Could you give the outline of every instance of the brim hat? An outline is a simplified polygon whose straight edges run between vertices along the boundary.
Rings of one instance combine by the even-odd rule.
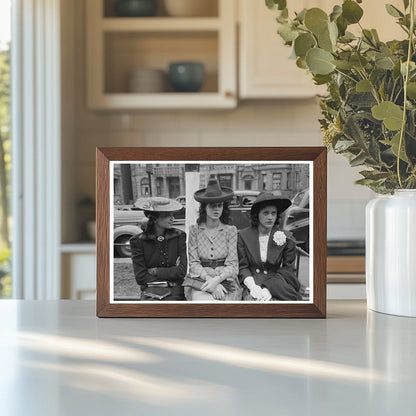
[[[279,215],[287,209],[292,203],[290,199],[282,197],[277,196],[270,192],[263,192],[258,195],[256,199],[253,203],[251,209],[251,214],[257,211],[263,206],[268,205],[272,205],[276,206]]]
[[[145,211],[154,212],[173,212],[181,210],[183,208],[182,204],[177,201],[163,197],[143,197],[145,198],[140,198],[135,202],[134,206]]]
[[[229,188],[224,187],[220,187],[218,180],[216,179],[214,175],[211,175],[208,183],[207,187],[199,190],[194,193],[194,199],[199,202],[204,203],[210,203],[221,202],[231,200],[234,194],[233,190]]]

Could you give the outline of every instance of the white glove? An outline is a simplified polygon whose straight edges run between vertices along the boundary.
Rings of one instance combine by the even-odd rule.
[[[270,301],[272,297],[271,293],[270,292],[267,288],[263,288],[262,291],[262,296],[260,297],[260,301]]]
[[[250,292],[250,295],[255,299],[260,300],[264,295],[264,294],[261,287],[255,283],[253,276],[249,276],[245,278],[243,282]]]

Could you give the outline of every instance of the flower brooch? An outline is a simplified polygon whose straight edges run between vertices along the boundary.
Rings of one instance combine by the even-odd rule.
[[[280,231],[276,231],[273,236],[273,240],[276,245],[281,246],[285,244],[286,242],[286,236],[284,232]]]

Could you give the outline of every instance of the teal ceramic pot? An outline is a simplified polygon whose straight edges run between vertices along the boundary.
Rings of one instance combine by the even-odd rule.
[[[141,17],[152,16],[156,15],[157,9],[157,0],[118,0],[114,6],[115,14],[120,17]]]
[[[204,82],[205,76],[205,71],[204,64],[199,62],[184,61],[182,62],[174,62],[169,64],[169,79],[172,86],[175,91],[180,92],[195,92],[199,91],[202,86]]]

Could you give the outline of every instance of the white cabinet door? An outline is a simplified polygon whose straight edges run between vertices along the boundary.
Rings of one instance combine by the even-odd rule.
[[[96,257],[95,253],[64,253],[62,256],[62,285],[63,291],[62,296],[64,299],[81,300],[95,300],[96,296]]]
[[[239,27],[239,98],[301,98],[310,97],[322,92],[322,89],[314,85],[311,75],[296,66],[295,60],[289,58],[292,49],[284,45],[282,40],[277,33],[277,23],[275,19],[278,13],[267,8],[264,1],[252,0],[238,0],[240,22]],[[330,10],[322,5],[323,1],[300,0],[296,2],[296,10],[300,10],[306,7],[321,7]]]
[[[282,40],[277,33],[277,23],[275,19],[278,13],[267,8],[264,1],[258,0],[237,0],[239,11],[239,92],[240,98],[301,98],[314,96],[318,93],[324,93],[326,89],[314,85],[310,74],[296,66],[295,60],[289,58],[292,49],[284,45]],[[365,28],[377,28],[380,38],[384,41],[396,38],[403,38],[404,33],[395,22],[395,19],[387,14],[384,3],[377,0],[366,0],[361,5],[365,11],[361,23]],[[342,0],[297,0],[289,3],[289,12],[299,11],[304,8],[319,7],[329,13],[332,9],[334,4],[342,4]],[[388,2],[396,5],[399,9],[403,8],[402,0],[393,0]],[[360,30],[358,25],[352,25],[347,29],[357,34]]]

